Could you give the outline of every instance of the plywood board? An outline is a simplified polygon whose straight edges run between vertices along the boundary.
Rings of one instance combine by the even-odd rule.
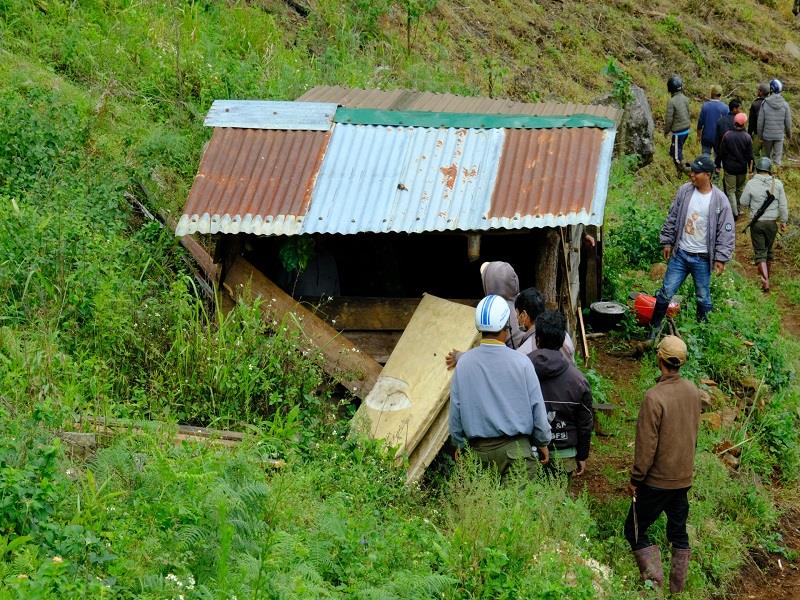
[[[397,447],[398,457],[409,456],[425,436],[447,401],[452,371],[447,370],[444,357],[452,348],[467,350],[479,341],[479,333],[475,330],[473,308],[425,294],[369,395],[359,408],[353,423],[354,430],[377,439],[385,439],[392,447]]]
[[[406,483],[412,483],[418,481],[448,439],[449,433],[449,399],[442,406],[437,416],[417,446],[409,456]]]

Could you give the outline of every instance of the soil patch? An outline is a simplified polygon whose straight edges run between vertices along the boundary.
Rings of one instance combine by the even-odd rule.
[[[780,555],[761,550],[756,550],[751,552],[747,563],[738,582],[728,594],[719,597],[728,600],[795,600],[800,598],[800,562],[796,559],[791,561]],[[780,530],[783,536],[783,544],[796,552],[800,552],[800,510],[792,508],[784,516],[781,521]]]

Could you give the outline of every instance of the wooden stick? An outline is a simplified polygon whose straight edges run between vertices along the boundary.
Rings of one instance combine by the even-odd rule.
[[[580,300],[578,300],[577,313],[584,353],[584,366],[588,367],[589,363],[589,353],[588,342],[586,334],[585,327],[581,307]]]

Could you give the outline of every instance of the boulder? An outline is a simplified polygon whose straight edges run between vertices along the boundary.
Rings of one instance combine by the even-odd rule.
[[[700,419],[702,423],[705,423],[710,430],[714,431],[720,429],[722,425],[722,416],[717,412],[711,412],[702,414]]]
[[[711,398],[710,394],[704,390],[700,390],[701,408],[701,412],[705,413],[711,411],[714,407]]]
[[[634,84],[630,84],[632,98],[625,107],[622,121],[617,139],[624,154],[635,154],[639,156],[639,165],[644,166],[651,163],[655,149],[654,138],[655,125],[650,107],[644,89]],[[617,100],[608,94],[595,100],[592,104],[611,105],[622,108]]]

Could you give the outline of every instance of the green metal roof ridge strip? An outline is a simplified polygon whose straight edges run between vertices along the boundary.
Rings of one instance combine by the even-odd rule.
[[[339,106],[334,116],[334,122],[359,125],[425,127],[434,128],[496,129],[550,129],[573,128],[593,128],[608,129],[615,128],[616,124],[612,119],[584,114],[565,116],[502,115],[493,114],[382,110],[376,109],[350,108]]]

